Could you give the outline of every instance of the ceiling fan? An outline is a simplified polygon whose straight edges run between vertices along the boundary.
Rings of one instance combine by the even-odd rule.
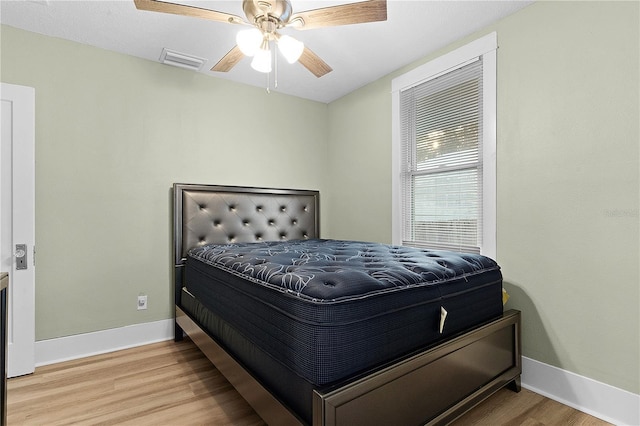
[[[246,19],[235,15],[187,5],[166,2],[158,0],[133,0],[137,9],[189,16],[227,23],[249,25],[254,28],[241,31],[237,34],[236,45],[210,70],[228,73],[244,56],[253,56],[252,67],[261,72],[271,72],[270,42],[274,42],[287,61],[291,63],[298,61],[318,78],[332,71],[331,67],[301,42],[287,35],[282,35],[277,31],[285,27],[302,30],[333,26],[382,21],[387,20],[386,0],[370,0],[294,13],[289,0],[243,0],[242,5]]]

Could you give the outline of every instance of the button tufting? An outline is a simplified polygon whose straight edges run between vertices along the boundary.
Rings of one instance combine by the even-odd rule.
[[[264,208],[260,205],[256,207],[256,210],[259,212],[261,212],[263,209]]]
[[[201,211],[206,209],[206,205],[202,204],[201,204],[198,206]]]
[[[249,220],[244,220],[243,222],[243,226],[249,226],[250,223]]]
[[[281,212],[285,212],[286,210],[286,206],[281,206],[280,208]]]
[[[275,222],[273,221],[275,220],[269,220],[268,223],[269,226],[273,226]]]
[[[291,222],[291,224],[295,226],[296,224],[297,226],[298,221],[295,219],[294,218]]]
[[[229,210],[232,211],[236,211],[236,206],[234,205],[229,205]]]
[[[221,225],[221,224],[220,220],[214,220],[213,223],[214,227],[220,227]]]

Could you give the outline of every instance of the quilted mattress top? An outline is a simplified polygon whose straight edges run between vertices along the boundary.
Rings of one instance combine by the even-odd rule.
[[[468,280],[484,272],[499,270],[499,266],[491,259],[481,255],[420,249],[402,246],[394,246],[367,242],[317,239],[214,245],[207,245],[189,250],[190,257],[258,283],[267,285],[297,296],[315,301],[337,301],[387,292],[409,287],[431,285],[453,280]]]

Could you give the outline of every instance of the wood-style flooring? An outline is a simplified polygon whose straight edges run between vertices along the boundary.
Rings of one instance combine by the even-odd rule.
[[[265,425],[260,418],[189,339],[176,343],[169,341],[87,358],[37,368],[33,375],[8,379],[8,425],[237,425]],[[607,423],[524,389],[518,394],[506,389],[500,391],[458,420],[454,425],[606,425]]]

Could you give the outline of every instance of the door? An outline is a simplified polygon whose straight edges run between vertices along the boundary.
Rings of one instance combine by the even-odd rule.
[[[35,365],[35,184],[35,92],[33,88],[2,83],[0,89],[2,118],[0,128],[1,139],[0,160],[0,271],[9,273],[7,334],[8,350],[7,375],[11,377],[32,373]]]

